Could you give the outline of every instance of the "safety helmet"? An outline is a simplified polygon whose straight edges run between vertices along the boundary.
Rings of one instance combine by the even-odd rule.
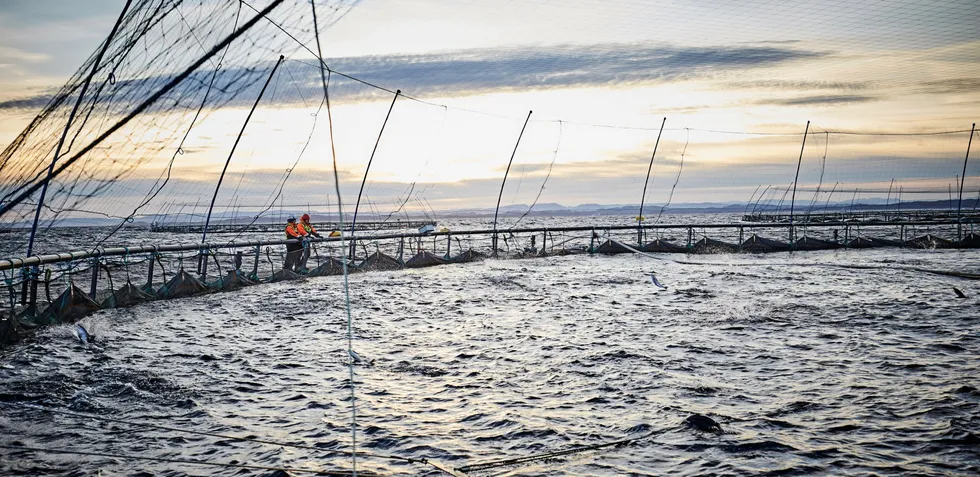
[[[288,217],[287,221],[290,222],[294,222],[296,221],[296,217],[291,215],[291,216]]]
[[[309,221],[310,219],[310,215],[308,214],[303,214],[301,218],[304,221]]]

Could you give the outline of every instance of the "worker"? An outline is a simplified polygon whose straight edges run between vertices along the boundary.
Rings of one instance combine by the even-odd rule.
[[[304,232],[309,235],[318,238],[322,237],[313,226],[310,222],[311,218],[309,214],[302,214],[300,225]]]
[[[299,228],[306,234],[306,238],[315,237],[320,239],[321,236],[310,222],[310,214],[303,214],[301,217],[301,221],[299,224]],[[313,246],[308,241],[303,244],[302,257],[299,264],[299,270],[305,272],[307,271],[307,263]]]
[[[287,220],[287,224],[285,228],[286,240],[295,240],[295,242],[287,243],[286,248],[287,252],[283,267],[285,270],[296,271],[300,264],[303,252],[303,241],[305,240],[307,233],[296,221],[295,216],[290,216]]]

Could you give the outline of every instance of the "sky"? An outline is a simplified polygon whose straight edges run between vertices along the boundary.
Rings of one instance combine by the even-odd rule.
[[[365,185],[366,206],[379,216],[401,209],[493,208],[500,193],[502,204],[561,203],[638,204],[654,147],[657,151],[645,203],[748,201],[764,189],[772,202],[787,193],[803,149],[798,186],[808,201],[849,200],[855,188],[865,197],[904,194],[909,198],[945,198],[956,186],[980,100],[980,5],[973,1],[730,2],[674,1],[482,1],[376,0],[319,2],[323,55],[329,67],[388,91],[332,75],[333,135],[345,203],[354,202],[369,159],[372,167]],[[230,49],[213,78],[222,89],[199,120],[192,122],[203,87],[218,65],[214,59],[202,65],[199,75],[90,153],[92,175],[112,175],[116,162],[137,164],[116,186],[74,208],[125,216],[158,184],[172,158],[171,182],[141,213],[161,212],[208,202],[226,159],[232,157],[216,208],[260,210],[272,203],[327,204],[332,190],[330,130],[319,106],[322,93],[306,1],[288,0],[268,17],[301,40],[300,46],[264,20]],[[10,144],[103,42],[125,2],[121,0],[89,0],[74,2],[0,0],[0,145]],[[210,0],[181,6],[154,29],[133,51],[143,59],[116,69],[125,86],[147,94],[176,72],[149,61],[154,55],[171,60],[196,58],[255,11],[237,12],[237,2]],[[236,137],[279,53],[286,56],[232,153]],[[136,103],[120,92],[99,123],[102,129]],[[29,158],[42,165],[50,161],[53,142],[40,140]],[[968,169],[964,195],[980,193],[979,166]],[[63,112],[35,134],[54,137],[67,116]],[[79,145],[97,136],[98,128],[80,133]],[[512,152],[514,158],[503,194],[500,185]],[[405,93],[391,105],[395,88]],[[957,130],[955,134],[907,135]],[[889,135],[832,134],[843,131]]]

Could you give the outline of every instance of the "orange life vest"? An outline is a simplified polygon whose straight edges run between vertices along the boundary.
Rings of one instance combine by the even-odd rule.
[[[306,234],[304,230],[295,223],[287,223],[285,230],[286,239],[301,239]]]
[[[318,232],[316,230],[309,222],[300,222],[300,227],[306,234],[310,234],[311,235]]]

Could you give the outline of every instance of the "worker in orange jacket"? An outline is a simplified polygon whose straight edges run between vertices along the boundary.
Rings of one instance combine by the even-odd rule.
[[[286,270],[295,271],[299,268],[304,249],[303,242],[307,238],[307,233],[303,227],[296,222],[295,216],[290,216],[287,221],[285,232],[287,240],[296,240],[296,242],[286,244],[286,248],[287,252],[283,268]]]
[[[320,238],[321,236],[310,222],[311,218],[309,214],[302,214],[299,228],[306,234],[307,238],[312,237]],[[311,253],[312,245],[307,242],[305,242],[302,257],[299,264],[300,266],[300,270],[305,271],[307,270],[307,262]]]

